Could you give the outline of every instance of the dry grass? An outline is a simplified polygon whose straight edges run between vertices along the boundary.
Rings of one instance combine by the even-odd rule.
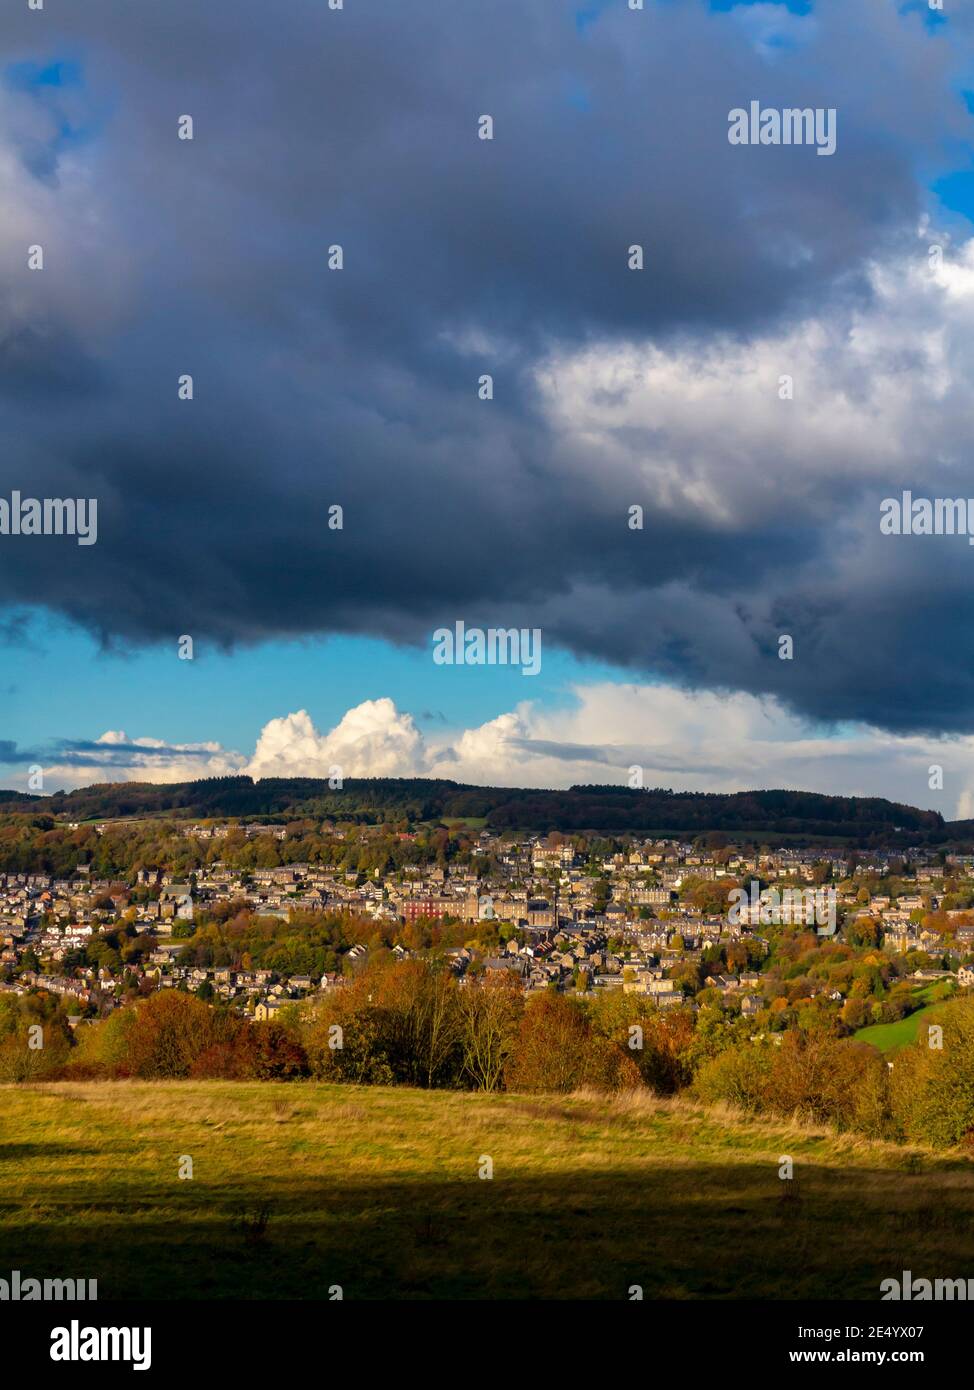
[[[610,1097],[588,1092],[567,1096],[484,1095],[306,1084],[113,1082],[0,1087],[0,1270],[17,1268],[38,1275],[98,1278],[101,1297],[325,1297],[339,1283],[347,1298],[510,1297],[625,1298],[630,1283],[642,1284],[646,1297],[876,1297],[880,1279],[909,1267],[917,1275],[965,1276],[974,1226],[974,1169],[964,1155],[909,1150],[791,1121],[745,1120],[728,1107],[716,1109],[636,1092]],[[795,1188],[777,1176],[785,1155],[795,1162]],[[193,1180],[177,1177],[183,1155],[193,1158]],[[493,1180],[478,1177],[485,1155],[493,1162]]]

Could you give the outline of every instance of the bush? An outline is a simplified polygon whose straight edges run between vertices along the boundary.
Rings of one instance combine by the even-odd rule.
[[[900,1134],[911,1141],[945,1147],[974,1138],[974,1000],[961,1000],[945,1008],[937,1017],[937,1023],[943,1029],[942,1048],[930,1047],[929,1025],[921,1024],[916,1042],[896,1053],[890,1083],[893,1117]]]
[[[335,1082],[384,1085],[392,1084],[396,1079],[384,1047],[382,1020],[377,1011],[364,1009],[345,1011],[330,1008],[319,1013],[310,1026],[305,1038],[305,1047],[312,1075],[317,1079]]]
[[[703,1063],[693,1084],[694,1094],[705,1103],[728,1102],[748,1112],[760,1112],[766,1105],[774,1049],[773,1045],[757,1043],[730,1049]]]
[[[115,1011],[102,1021],[81,1025],[67,1072],[71,1076],[156,1079],[175,1079],[192,1076],[240,1074],[228,1061],[241,1031],[248,1027],[243,1020],[227,1012],[215,1010],[196,997],[169,989],[155,993],[131,1005]],[[207,1060],[214,1070],[206,1070]]]
[[[672,1095],[689,1084],[692,1078],[692,1057],[695,1044],[695,1030],[693,1015],[683,1008],[663,1014],[652,1001],[643,996],[615,991],[597,995],[589,1008],[594,1029],[613,1041],[619,1050],[635,1064],[642,1082],[659,1095]],[[642,1046],[631,1047],[634,1026],[641,1031],[634,1036]]]
[[[886,1132],[889,1122],[887,1067],[881,1055],[872,1046],[824,1034],[806,1034],[791,1030],[781,1035],[781,1045],[768,1042],[749,1043],[725,1052],[702,1066],[694,1084],[695,1095],[706,1101],[725,1100],[752,1112],[796,1115],[802,1119],[875,1135]]]
[[[62,1075],[72,1047],[71,1031],[57,1001],[50,995],[0,996],[0,1082],[19,1082],[54,1079]]]
[[[59,1026],[48,1022],[41,1025],[42,1034],[30,1034],[29,1027],[34,1026],[25,1022],[14,1032],[6,1033],[0,1040],[0,1082],[20,1082],[56,1079],[63,1074],[70,1051],[71,1042]],[[38,1047],[35,1039],[42,1043]]]
[[[399,963],[389,960],[370,964],[347,985],[312,1004],[306,1012],[303,1039],[314,1075],[327,1079],[377,1084],[395,1083],[427,1087],[463,1084],[465,1058],[465,1033],[470,1017],[451,972],[435,960],[411,960]],[[470,990],[479,996],[485,991]]]
[[[213,1043],[194,1061],[189,1074],[194,1079],[217,1078],[235,1080],[290,1080],[308,1074],[308,1060],[304,1049],[279,1021],[244,1024],[227,1039]]]
[[[309,1069],[307,1056],[303,1047],[279,1021],[254,1023],[241,1034],[241,1041],[247,1057],[249,1068],[248,1074],[259,1080],[290,1080],[308,1074]]]
[[[509,1090],[532,1092],[568,1092],[585,1086],[608,1091],[634,1088],[642,1083],[638,1066],[619,1046],[593,1029],[591,1021],[583,1006],[565,996],[545,994],[531,1001],[524,1011],[510,1060],[505,1071],[505,1083]]]
[[[131,1007],[116,1010],[101,1021],[83,1022],[75,1031],[76,1046],[69,1060],[67,1070],[68,1076],[86,1079],[118,1078],[131,1075],[130,1064],[130,1034],[135,1021],[135,1010]]]

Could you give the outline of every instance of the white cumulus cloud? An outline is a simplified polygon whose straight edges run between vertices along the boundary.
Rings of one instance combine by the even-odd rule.
[[[334,728],[324,735],[318,732],[306,710],[268,721],[260,734],[254,755],[245,771],[254,778],[297,776],[326,777],[336,765],[344,777],[421,775],[425,767],[423,739],[410,714],[399,712],[391,698],[366,701],[348,711]]]
[[[347,711],[331,729],[319,731],[306,709],[269,720],[261,730],[252,757],[211,742],[175,744],[114,730],[44,765],[46,791],[121,780],[172,782],[235,774],[255,777],[345,777],[439,777],[481,785],[563,788],[584,783],[627,784],[633,767],[641,769],[643,786],[705,791],[782,788],[848,795],[877,795],[939,811],[948,819],[974,816],[974,737],[899,736],[867,725],[851,725],[836,733],[799,718],[772,698],[682,690],[672,685],[603,682],[574,686],[572,706],[547,710],[528,701],[478,726],[427,735],[388,697],[365,701]],[[9,786],[27,789],[23,758],[4,779]]]

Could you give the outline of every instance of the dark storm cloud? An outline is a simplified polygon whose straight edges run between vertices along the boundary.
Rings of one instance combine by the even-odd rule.
[[[971,724],[974,672],[963,674],[947,700],[945,662],[923,682],[933,701],[927,711],[903,664],[942,641],[943,617],[875,590],[866,571],[840,596],[828,579],[830,514],[862,498],[853,458],[842,496],[800,477],[779,513],[718,528],[696,512],[648,514],[638,539],[619,524],[634,488],[603,479],[600,457],[570,470],[538,401],[532,366],[546,352],[623,339],[673,345],[721,331],[741,340],[830,300],[843,307],[869,299],[865,265],[904,244],[920,214],[915,166],[933,162],[969,118],[949,93],[950,49],[884,1],[823,3],[789,46],[769,55],[742,19],[690,1],[633,12],[618,4],[577,23],[573,5],[394,0],[330,11],[322,1],[172,0],[165,7],[90,0],[73,12],[13,13],[4,18],[13,70],[32,75],[70,61],[73,109],[100,113],[86,140],[67,140],[34,90],[8,83],[20,210],[0,224],[0,391],[4,436],[0,492],[99,498],[99,544],[81,552],[54,539],[2,539],[0,597],[10,604],[44,603],[113,642],[173,642],[183,632],[227,644],[321,631],[366,632],[414,643],[443,621],[544,625],[546,641],[695,684],[776,692],[814,714]],[[806,148],[742,150],[727,145],[727,112],[752,100],[839,109],[839,151],[827,159]],[[812,632],[817,657],[794,676],[773,658],[782,622]],[[802,544],[802,566],[782,553],[781,520]],[[45,244],[45,272],[26,272],[26,244]],[[882,624],[883,640],[863,656],[862,623]],[[648,269],[630,273],[625,250],[642,243]],[[179,374],[194,375],[195,401],[176,400]],[[476,399],[480,373],[494,374],[495,400]],[[327,271],[330,244],[344,246],[345,270]],[[493,142],[475,138],[481,113],[495,119]],[[195,119],[193,142],[175,138],[181,114]],[[344,531],[327,528],[331,503],[345,507]]]

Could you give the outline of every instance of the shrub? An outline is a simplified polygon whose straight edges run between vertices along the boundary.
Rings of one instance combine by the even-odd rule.
[[[54,1079],[62,1075],[72,1047],[71,1031],[57,1001],[49,995],[19,996],[0,996],[0,1081],[13,1082]]]
[[[43,1035],[29,1033],[30,1024],[25,1020],[16,1031],[6,1033],[0,1039],[0,1082],[19,1082],[55,1079],[63,1074],[69,1055],[71,1044],[62,1027],[50,1021],[41,1024]],[[33,1045],[32,1038],[41,1038],[42,1046]]]
[[[588,1014],[579,1003],[561,995],[545,994],[531,1001],[524,1011],[510,1060],[505,1071],[505,1082],[509,1090],[533,1092],[568,1092],[584,1086],[610,1091],[637,1086],[641,1081],[638,1065],[616,1044],[594,1030]]]
[[[122,1064],[128,1074],[146,1079],[174,1079],[189,1076],[200,1057],[218,1043],[232,1044],[236,1032],[246,1025],[235,1016],[217,1013],[198,998],[173,990],[161,990],[134,1004],[134,1018],[126,1027],[127,1055]]]
[[[889,1127],[889,1107],[886,1063],[871,1045],[836,1038],[823,1033],[806,1034],[791,1030],[781,1035],[780,1045],[768,1042],[749,1043],[723,1053],[702,1066],[694,1084],[695,1095],[706,1101],[725,1100],[756,1113],[794,1114],[808,1121],[831,1123],[842,1129],[857,1129],[877,1136]]]
[[[773,1045],[757,1043],[730,1049],[703,1063],[693,1084],[694,1095],[706,1103],[726,1101],[748,1112],[757,1112],[765,1107],[774,1052]]]
[[[590,1007],[593,1027],[613,1041],[619,1050],[633,1062],[643,1083],[659,1095],[671,1095],[688,1085],[692,1078],[692,1058],[695,1041],[694,1018],[687,1010],[679,1009],[663,1014],[652,1001],[643,996],[615,991],[597,996]],[[638,1027],[641,1046],[632,1047],[632,1027]]]
[[[67,1071],[70,1076],[95,1079],[130,1076],[130,1034],[135,1021],[135,1010],[131,1006],[115,1011],[103,1020],[79,1024],[75,1034],[76,1046],[69,1060]]]
[[[893,1117],[900,1134],[912,1141],[943,1147],[970,1140],[974,1133],[974,1000],[961,1000],[943,1009],[936,1020],[943,1030],[942,1048],[931,1047],[928,1029],[922,1023],[915,1043],[899,1050],[895,1057],[890,1083]]]

